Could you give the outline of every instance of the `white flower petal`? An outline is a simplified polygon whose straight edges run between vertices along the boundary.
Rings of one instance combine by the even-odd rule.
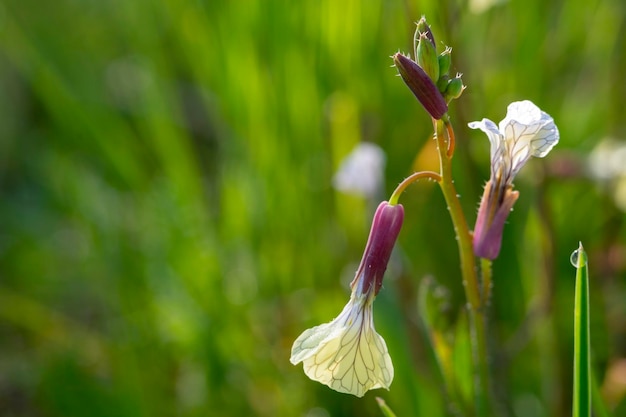
[[[467,125],[473,129],[479,129],[486,133],[490,141],[491,145],[491,160],[494,160],[494,158],[501,149],[503,144],[504,138],[498,127],[494,122],[489,119],[483,118],[481,121],[471,122]]]
[[[504,133],[505,140],[515,142],[515,146],[511,147],[511,155],[519,155],[521,152],[521,148],[528,148],[530,155],[537,157],[544,157],[559,140],[559,133],[552,117],[538,108],[535,104],[528,100],[518,102],[514,102],[509,105],[507,109],[507,115],[500,123],[500,131]],[[522,159],[518,157],[517,160]]]
[[[372,300],[366,295],[358,297],[353,295],[350,300],[338,317],[331,322],[306,330],[294,343],[292,350],[291,363],[296,364],[302,361],[305,374],[310,378],[324,384],[337,391],[362,397],[368,390],[378,388],[389,388],[394,376],[393,366],[384,339],[375,331],[372,314]]]
[[[505,138],[506,149],[505,153],[509,161],[511,176],[515,176],[519,170],[527,161],[531,156],[531,142],[537,131],[537,125],[526,125],[518,123],[515,119],[506,120],[507,124],[503,126],[503,131]]]
[[[542,111],[532,102],[529,100],[522,100],[524,101],[513,102],[508,105],[507,110],[507,115],[500,125],[500,129],[502,130],[503,124],[506,120],[511,119],[516,120],[518,123],[528,125],[536,123],[537,120],[541,119],[541,115]]]
[[[496,183],[504,185],[511,184],[515,176],[531,156],[540,157],[545,157],[559,140],[559,132],[552,118],[528,100],[511,103],[507,109],[507,116],[497,125],[488,119],[484,119],[480,122],[471,122],[468,127],[483,130],[489,138],[491,145],[491,167],[492,179]]]

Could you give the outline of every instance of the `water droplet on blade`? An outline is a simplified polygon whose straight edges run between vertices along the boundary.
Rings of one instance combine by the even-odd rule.
[[[578,268],[579,260],[579,256],[583,256],[582,263],[584,267],[587,263],[587,256],[582,247],[578,249],[577,249],[571,254],[570,261],[573,266],[577,268]]]

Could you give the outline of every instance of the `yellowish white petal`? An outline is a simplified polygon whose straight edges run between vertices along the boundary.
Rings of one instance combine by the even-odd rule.
[[[351,299],[337,318],[331,322],[314,327],[303,332],[294,342],[290,361],[294,364],[303,362],[304,372],[309,378],[324,384],[337,391],[362,397],[368,390],[378,388],[389,388],[394,376],[393,366],[384,339],[375,331],[372,313],[372,298],[367,293],[357,297],[353,292]]]

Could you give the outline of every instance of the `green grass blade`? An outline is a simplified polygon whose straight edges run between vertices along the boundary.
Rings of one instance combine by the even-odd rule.
[[[381,397],[376,397],[376,400],[382,412],[385,417],[396,417],[396,415]]]
[[[573,417],[587,417],[591,416],[591,384],[590,361],[589,298],[589,288],[587,259],[581,242],[578,249],[572,255],[572,262],[577,269],[576,280],[574,318],[575,335],[574,342],[574,374]]]

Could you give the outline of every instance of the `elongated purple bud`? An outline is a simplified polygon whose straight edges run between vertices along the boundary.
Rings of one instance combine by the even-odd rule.
[[[492,186],[492,180],[486,184],[485,189],[480,205],[473,236],[473,248],[476,256],[492,260],[498,257],[501,247],[502,237],[504,225],[512,208],[519,196],[519,191],[513,191],[509,186],[503,190],[504,195],[500,198],[501,192]]]
[[[415,62],[400,53],[396,53],[392,58],[403,80],[429,114],[436,119],[441,119],[444,114],[448,111],[448,107],[444,98],[433,81],[425,71]]]
[[[390,205],[387,201],[383,201],[378,207],[374,216],[367,244],[362,259],[351,286],[359,295],[368,293],[373,287],[375,296],[381,288],[384,274],[392,251],[403,223],[404,215],[404,210],[402,205]]]

